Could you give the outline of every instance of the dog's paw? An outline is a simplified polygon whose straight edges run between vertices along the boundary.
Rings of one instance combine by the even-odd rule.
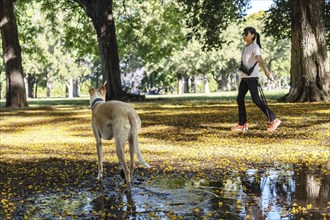
[[[102,173],[101,175],[100,173],[97,177],[98,182],[99,181],[102,181],[103,177]]]

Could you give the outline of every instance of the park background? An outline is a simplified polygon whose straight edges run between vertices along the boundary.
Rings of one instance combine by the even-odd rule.
[[[288,89],[290,78],[290,40],[275,41],[271,36],[267,37],[263,34],[265,11],[248,12],[246,20],[238,26],[234,23],[229,26],[224,35],[228,43],[224,45],[222,49],[214,49],[210,51],[202,51],[203,44],[196,40],[186,42],[185,35],[188,31],[183,22],[178,22],[176,18],[181,16],[176,12],[166,12],[163,5],[143,3],[141,7],[146,7],[139,15],[139,19],[137,23],[141,28],[137,30],[130,27],[126,20],[119,19],[116,23],[118,32],[117,33],[122,83],[124,88],[127,92],[143,94],[161,94],[170,93],[170,87],[174,88],[174,94],[195,93],[206,93],[237,90],[239,79],[239,67],[241,52],[244,46],[241,34],[245,26],[254,26],[261,35],[263,57],[276,78],[274,82],[267,81],[262,73],[261,80],[266,89]],[[80,12],[73,17],[67,11],[57,12],[57,21],[47,19],[48,14],[41,9],[41,4],[34,2],[28,7],[17,8],[19,33],[22,49],[22,56],[27,94],[29,98],[71,97],[87,96],[87,86],[97,86],[102,82],[101,63],[97,48],[97,40],[90,22]],[[0,68],[1,73],[0,78],[1,98],[5,97],[6,92],[4,67],[2,62]],[[252,1],[254,11],[259,4],[265,10],[269,8],[272,1]],[[141,38],[134,44],[134,38]],[[119,11],[118,16],[125,12]],[[148,14],[153,15],[145,19]],[[126,32],[135,32],[134,34]]]

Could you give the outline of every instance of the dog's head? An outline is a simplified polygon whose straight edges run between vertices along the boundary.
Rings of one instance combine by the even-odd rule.
[[[104,102],[106,98],[106,89],[105,84],[106,86],[107,81],[105,81],[100,88],[96,89],[92,87],[89,87],[90,101],[91,107],[93,108],[96,103],[99,102]]]

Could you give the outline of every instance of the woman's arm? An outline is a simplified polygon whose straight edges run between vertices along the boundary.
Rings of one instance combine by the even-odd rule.
[[[259,64],[263,70],[266,76],[270,79],[271,79],[271,74],[266,65],[264,60],[263,59],[261,55],[258,55],[255,57]]]

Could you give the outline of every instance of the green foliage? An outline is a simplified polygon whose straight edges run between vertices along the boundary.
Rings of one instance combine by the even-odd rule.
[[[96,34],[91,21],[81,7],[80,7],[73,1],[69,1],[35,0],[40,5],[40,9],[42,13],[47,21],[51,31],[55,35],[61,35],[61,42],[62,50],[66,52],[74,53],[73,55],[78,59],[83,59],[89,57],[94,59],[99,56],[98,46],[96,36]]]
[[[17,2],[16,1],[15,7],[16,21],[17,19],[19,38],[23,53],[27,53],[31,54],[33,53],[37,53],[41,54],[41,52],[38,47],[38,46],[34,40],[35,36],[40,33],[44,31],[43,27],[40,23],[39,18],[41,14],[40,8],[35,8],[37,7],[35,2],[31,2],[29,5],[21,1]]]
[[[291,39],[291,12],[290,1],[286,0],[274,0],[274,3],[271,7],[268,12],[265,20],[266,26],[265,32],[267,36],[273,36],[275,40],[286,39]]]
[[[121,58],[133,54],[137,57],[141,58],[143,64],[150,63],[158,63],[162,58],[170,55],[173,50],[182,44],[184,37],[181,32],[182,20],[177,18],[181,16],[181,15],[177,8],[175,1],[170,1],[162,2],[158,0],[146,1],[137,2],[137,1],[132,0],[130,1],[125,1],[121,4],[117,3],[114,9],[117,20],[117,32],[118,46]]]
[[[85,77],[93,67],[94,63],[99,59],[95,34],[92,27],[91,23],[80,8],[69,3],[65,4],[60,2],[44,1],[40,2],[36,1],[31,2],[19,1],[16,5],[20,41],[22,46],[22,55],[24,72],[39,85],[43,87],[47,85],[54,88],[56,82],[65,83],[69,85],[71,80],[78,77]]]
[[[290,0],[274,0],[274,3],[268,11],[267,16],[265,20],[266,25],[265,32],[267,36],[273,36],[275,40],[291,39],[291,10],[292,12]],[[323,19],[325,24],[327,42],[330,42],[330,0],[323,0],[323,4],[324,4],[322,8],[324,12],[324,17],[319,19]],[[330,48],[330,43],[327,43],[328,49]]]
[[[208,49],[215,48],[221,48],[226,41],[223,37],[222,33],[223,34],[227,28],[229,24],[235,21],[243,19],[244,13],[249,6],[249,0],[226,0],[222,1],[214,0],[205,0],[201,1],[197,0],[179,0],[183,5],[186,16],[187,21],[187,25],[190,29],[190,30],[186,38],[190,39],[195,38],[201,42],[202,42],[204,48]]]
[[[71,77],[74,77],[80,74],[80,70],[75,62],[76,57],[72,54],[65,52],[63,45],[63,26],[60,24],[64,24],[64,13],[58,12],[57,20],[58,22],[57,26],[52,26],[41,11],[40,5],[33,4],[30,8],[29,17],[25,17],[25,21],[33,23],[35,26],[39,26],[39,31],[35,34],[33,38],[29,38],[23,37],[22,41],[23,47],[23,56],[24,70],[28,73],[46,74],[48,79],[55,77],[56,78],[61,78],[65,80]],[[24,28],[24,23],[20,23],[20,30]],[[29,39],[28,42],[24,40]]]
[[[117,38],[119,52],[122,64],[124,64],[124,74],[128,72],[133,71],[138,67],[143,67],[146,71],[149,77],[144,80],[145,85],[151,85],[155,83],[159,85],[167,85],[174,80],[173,74],[169,74],[167,71],[168,60],[177,49],[183,47],[186,43],[184,39],[184,31],[182,19],[178,19],[183,16],[178,9],[178,4],[174,1],[160,1],[156,0],[148,1],[137,1],[133,0],[129,1],[116,1],[114,7],[115,17],[117,18],[116,22]]]

